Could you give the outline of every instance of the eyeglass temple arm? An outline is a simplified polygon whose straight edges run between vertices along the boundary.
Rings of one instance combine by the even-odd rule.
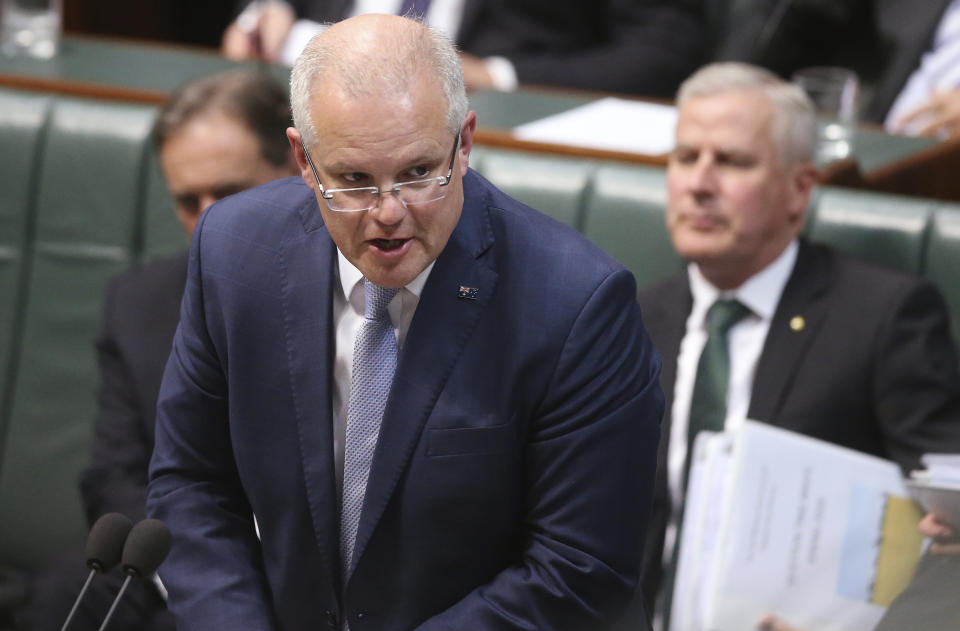
[[[310,155],[305,146],[302,137],[299,140],[306,159],[314,176],[319,189],[321,197],[325,199],[329,199],[333,196],[327,193],[319,179],[318,173]]]

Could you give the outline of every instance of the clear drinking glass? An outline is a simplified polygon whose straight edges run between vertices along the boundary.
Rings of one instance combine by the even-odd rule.
[[[9,56],[25,55],[40,58],[48,59],[54,56],[59,48],[62,20],[62,0],[0,0],[0,52]]]
[[[817,140],[815,160],[821,165],[850,156],[852,152],[857,119],[859,83],[856,73],[846,68],[824,66],[805,68],[797,71],[792,78],[793,82],[800,86],[810,97],[816,110],[817,118]]]

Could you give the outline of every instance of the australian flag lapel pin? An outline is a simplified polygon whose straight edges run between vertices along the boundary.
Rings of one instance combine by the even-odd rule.
[[[474,287],[469,287],[460,285],[458,291],[458,298],[464,299],[475,300],[477,299],[479,289]]]

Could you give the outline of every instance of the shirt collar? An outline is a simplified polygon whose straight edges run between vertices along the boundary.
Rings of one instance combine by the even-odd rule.
[[[696,322],[702,323],[707,310],[719,298],[738,300],[751,310],[752,314],[766,320],[772,319],[784,288],[795,265],[799,247],[795,238],[774,261],[748,279],[736,289],[721,291],[711,284],[703,275],[696,263],[691,263],[688,267],[688,277],[694,304],[692,314]]]
[[[349,261],[338,248],[338,270],[341,285],[344,295],[355,309],[363,313],[363,294],[362,289],[358,292],[360,304],[354,304],[353,291],[363,280],[363,273]],[[418,300],[435,263],[434,260],[416,277],[403,288],[409,292]]]

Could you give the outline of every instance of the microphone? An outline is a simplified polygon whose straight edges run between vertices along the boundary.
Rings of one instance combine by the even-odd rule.
[[[132,521],[123,514],[114,512],[102,515],[93,525],[87,539],[85,551],[87,565],[91,570],[61,629],[65,631],[75,615],[79,605],[89,586],[95,574],[108,571],[118,564],[121,560],[125,542],[132,528]]]
[[[123,547],[121,559],[121,565],[126,576],[117,595],[112,604],[99,630],[104,631],[125,591],[133,578],[146,578],[153,574],[168,554],[171,544],[171,534],[168,528],[162,521],[154,519],[145,519],[134,526],[130,532]]]

